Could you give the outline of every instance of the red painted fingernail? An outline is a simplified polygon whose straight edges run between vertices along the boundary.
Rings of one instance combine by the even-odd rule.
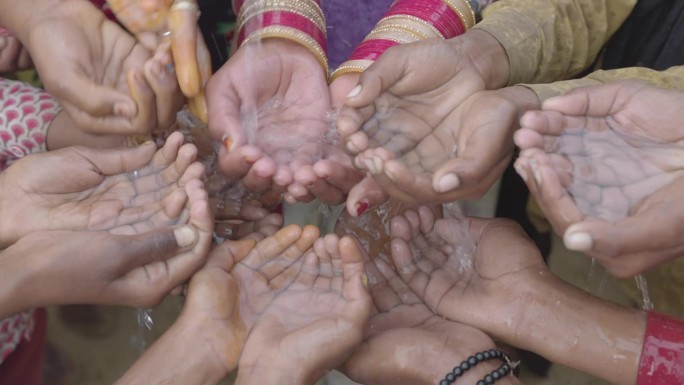
[[[363,201],[357,204],[357,216],[361,216],[369,207],[369,205],[367,202]]]

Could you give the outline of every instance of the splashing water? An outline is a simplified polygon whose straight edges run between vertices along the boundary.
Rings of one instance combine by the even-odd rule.
[[[647,311],[653,310],[653,304],[650,298],[647,282],[645,277],[640,274],[635,277],[636,282],[637,286],[640,290],[642,295],[642,310]]]
[[[645,137],[617,131],[613,129],[592,130],[583,127],[578,129],[567,130],[557,139],[546,138],[545,148],[552,168],[557,172],[560,181],[577,205],[580,211],[588,216],[610,222],[615,222],[625,218],[649,196],[680,176],[684,175],[684,161],[671,143],[662,144]]]
[[[137,334],[131,338],[131,345],[135,348],[141,353],[145,351],[147,347],[148,341],[150,338],[150,333],[154,324],[152,317],[152,309],[136,308],[136,319],[138,326]]]

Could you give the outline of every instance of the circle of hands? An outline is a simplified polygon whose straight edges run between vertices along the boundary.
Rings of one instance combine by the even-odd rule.
[[[438,219],[431,208],[423,207],[395,217],[391,224],[392,259],[368,254],[354,235],[328,235],[320,238],[318,228],[293,225],[245,240],[224,242],[213,249],[204,269],[195,275],[189,285],[185,307],[180,319],[201,319],[204,332],[208,333],[212,352],[218,352],[226,373],[238,367],[238,383],[268,382],[277,379],[277,383],[314,383],[328,371],[337,368],[356,381],[366,384],[382,384],[389,380],[407,384],[438,382],[443,368],[447,371],[474,352],[495,348],[493,340],[478,327],[492,322],[492,314],[502,313],[497,322],[506,322],[509,316],[500,305],[501,299],[491,294],[545,269],[541,256],[519,227],[507,221],[471,219],[467,231],[453,232],[465,224],[453,219]],[[496,258],[499,247],[515,247],[517,251],[505,264]],[[471,266],[464,269],[454,252],[463,249],[464,241]],[[478,241],[477,249],[470,239],[472,235]],[[421,365],[427,359],[436,365]],[[473,311],[459,311],[464,305]]]
[[[515,142],[522,150],[515,166],[558,234],[563,234],[567,248],[585,252],[598,259],[616,276],[632,276],[679,254],[681,239],[670,230],[681,227],[678,214],[680,206],[674,197],[684,181],[684,163],[679,155],[684,144],[684,137],[675,117],[682,116],[678,103],[683,100],[680,93],[660,89],[637,82],[624,82],[604,86],[583,88],[544,102],[543,111],[528,112],[521,119],[522,129],[516,133]]]

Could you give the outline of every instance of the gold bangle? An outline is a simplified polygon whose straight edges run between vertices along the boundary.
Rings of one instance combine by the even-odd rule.
[[[275,25],[258,29],[246,37],[240,46],[241,47],[250,42],[270,38],[281,38],[297,42],[309,50],[318,60],[324,70],[327,79],[329,73],[327,56],[324,50],[314,38],[307,34],[295,28],[284,26]]]
[[[350,73],[361,73],[371,65],[375,62],[371,60],[351,60],[343,62],[330,76],[329,81],[330,83],[340,76]]]
[[[417,17],[409,15],[395,15],[391,16],[387,16],[380,20],[379,24],[385,22],[392,21],[411,20],[420,24],[428,28],[435,36],[440,38],[444,38],[442,34],[440,33],[438,29],[428,22]]]
[[[431,37],[438,38],[440,36],[433,36],[432,31],[426,28],[420,28],[425,26],[413,22],[412,20],[407,20],[403,23],[397,23],[396,20],[391,20],[378,24],[374,29],[389,28],[402,29],[417,36],[420,36],[421,39],[427,39]]]
[[[468,30],[474,26],[476,21],[474,11],[470,5],[468,0],[459,0],[463,3],[467,3],[465,4],[468,9],[467,15],[471,17],[469,21],[466,17],[464,13],[458,6],[455,2],[457,0],[443,0],[452,10],[458,14],[460,18],[463,23],[465,30]]]
[[[395,28],[387,27],[382,28],[377,28],[372,31],[363,41],[377,39],[388,40],[393,41],[399,44],[406,44],[422,40],[421,36],[410,32],[404,29]]]
[[[303,2],[285,2],[281,0],[258,0],[242,7],[237,21],[238,29],[242,27],[247,20],[261,13],[272,11],[285,11],[295,13],[310,20],[315,24],[325,33],[326,29],[326,23],[322,12],[315,2],[311,2],[313,5]]]
[[[306,2],[300,1],[266,0],[257,0],[244,5],[237,16],[236,24],[241,27],[247,19],[274,8],[282,10],[294,11],[310,19],[320,26],[325,26],[325,19],[321,9],[315,2],[311,1]]]

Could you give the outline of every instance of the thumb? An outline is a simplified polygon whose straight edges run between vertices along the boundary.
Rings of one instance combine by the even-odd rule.
[[[374,102],[381,93],[391,88],[403,78],[405,74],[407,56],[398,54],[402,51],[392,48],[388,50],[375,62],[372,65],[362,72],[357,85],[351,90],[347,96],[345,104],[350,107],[359,108],[369,105]]]
[[[191,98],[198,96],[201,90],[201,76],[197,58],[197,51],[196,47],[198,34],[197,24],[199,9],[196,3],[190,0],[175,1],[168,15],[169,26],[172,33],[172,52],[179,84],[183,93],[186,97]]]
[[[151,162],[157,149],[154,142],[149,141],[137,147],[131,148],[103,149],[95,149],[84,147],[73,147],[72,149],[77,152],[84,158],[88,160],[101,174],[108,176],[131,172],[139,169]]]
[[[66,101],[75,107],[89,115],[96,117],[103,117],[116,115],[131,118],[137,114],[137,108],[135,103],[131,97],[113,88],[97,84],[85,75],[75,72],[72,76],[66,75],[66,79],[63,79],[63,84],[68,84],[68,87],[49,87],[48,91],[52,93],[57,97]],[[59,74],[60,77],[64,78],[65,74]]]
[[[154,230],[144,233],[129,235],[113,235],[117,244],[114,249],[111,245],[110,248],[117,251],[122,254],[120,259],[119,272],[123,274],[136,268],[152,263],[160,261],[165,261],[177,255],[184,250],[188,250],[198,241],[199,237],[197,231],[191,226],[183,226],[179,227],[169,227]]]
[[[369,209],[377,206],[388,200],[389,196],[377,183],[372,177],[367,176],[351,189],[348,195],[346,206],[349,213],[352,217],[357,217],[361,215]]]

